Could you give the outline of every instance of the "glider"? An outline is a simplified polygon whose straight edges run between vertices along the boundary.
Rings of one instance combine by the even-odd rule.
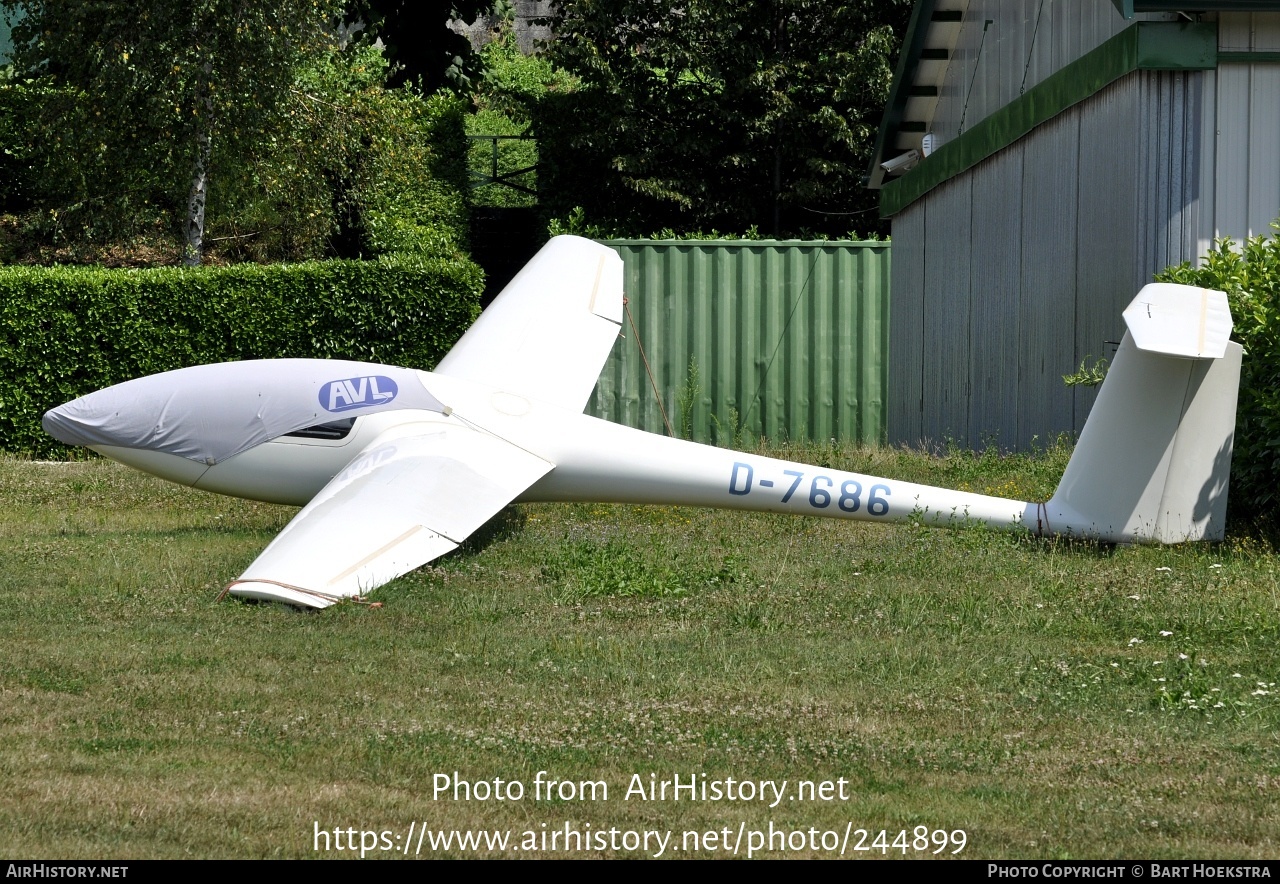
[[[190,367],[133,380],[87,395],[45,413],[43,427],[53,436],[163,478],[208,491],[303,508],[228,590],[235,595],[319,608],[359,596],[451,550],[511,501],[584,501],[702,506],[891,522],[913,518],[936,526],[968,519],[1001,528],[1129,542],[1169,543],[1222,537],[1242,348],[1230,341],[1231,316],[1222,292],[1165,284],[1146,285],[1123,314],[1128,328],[1059,486],[1049,502],[1021,502],[811,466],[659,436],[581,414],[620,329],[623,314],[622,263],[616,252],[592,241],[566,236],[548,242],[431,372],[348,361],[301,359],[261,360]]]

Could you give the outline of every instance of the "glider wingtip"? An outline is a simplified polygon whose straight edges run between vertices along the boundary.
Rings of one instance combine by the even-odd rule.
[[[301,608],[318,609],[326,608],[339,602],[340,598],[310,591],[303,588],[259,579],[236,580],[223,591],[222,597],[229,595],[247,599],[278,602]]]

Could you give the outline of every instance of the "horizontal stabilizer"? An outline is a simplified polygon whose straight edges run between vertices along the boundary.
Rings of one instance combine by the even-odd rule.
[[[1176,284],[1154,283],[1145,286],[1123,312],[1124,319],[1138,349],[1154,353],[1189,358],[1223,358],[1233,325],[1226,296],[1223,292]]]

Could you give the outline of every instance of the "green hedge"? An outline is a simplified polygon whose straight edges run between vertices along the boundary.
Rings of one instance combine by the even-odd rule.
[[[1251,237],[1240,247],[1229,239],[1218,240],[1198,268],[1188,263],[1169,268],[1156,276],[1157,280],[1226,291],[1234,321],[1232,339],[1242,344],[1244,351],[1228,503],[1234,515],[1273,520],[1280,505],[1280,221],[1272,223],[1273,235]]]
[[[67,449],[43,433],[39,421],[47,409],[96,389],[144,375],[202,363],[259,358],[298,357],[346,358],[426,369],[432,367],[476,317],[484,278],[472,262],[401,257],[370,261],[335,261],[282,265],[238,265],[226,268],[122,270],[70,267],[0,267],[0,449],[38,457],[65,456]]]

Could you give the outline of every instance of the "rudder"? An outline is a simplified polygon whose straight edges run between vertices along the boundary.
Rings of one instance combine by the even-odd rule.
[[[1184,286],[1155,284],[1145,287],[1124,312],[1128,328],[1061,481],[1051,500],[1041,507],[1041,530],[1090,536],[1118,542],[1177,542],[1223,538],[1242,349],[1229,341],[1231,320],[1224,293]]]

